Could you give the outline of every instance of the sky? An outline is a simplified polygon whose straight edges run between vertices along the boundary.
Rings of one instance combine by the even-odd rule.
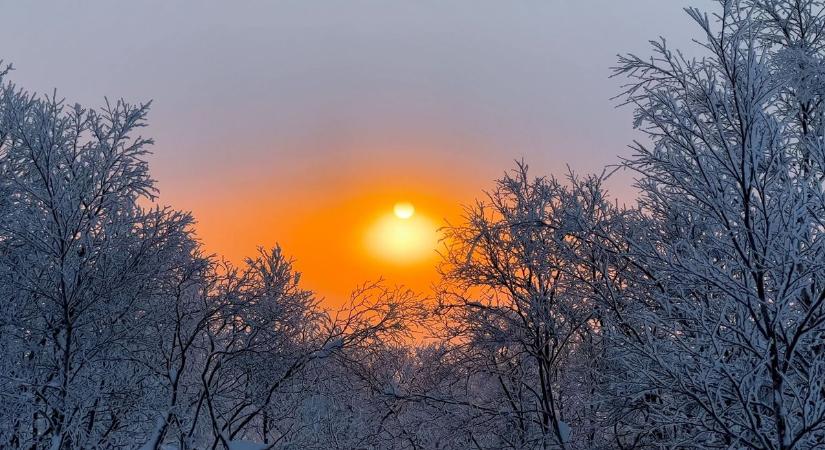
[[[146,134],[156,139],[149,165],[160,190],[158,203],[193,212],[204,249],[236,262],[278,242],[293,257],[305,285],[334,304],[341,303],[355,286],[377,278],[423,291],[435,280],[436,252],[410,262],[390,259],[370,237],[389,220],[396,202],[410,202],[429,228],[461,221],[461,206],[478,198],[518,159],[525,159],[534,174],[564,176],[568,166],[579,173],[598,172],[629,154],[628,144],[642,136],[632,129],[632,111],[610,99],[619,92],[622,80],[608,77],[618,53],[648,54],[648,41],[663,35],[676,45],[689,48],[698,30],[682,10],[684,6],[710,7],[710,0],[531,0],[502,2],[489,0],[351,1],[102,1],[26,2],[1,0],[0,58],[16,67],[9,79],[30,90],[58,95],[87,106],[100,106],[105,98],[153,102]],[[612,195],[622,202],[633,202],[632,174],[619,173],[608,182]]]

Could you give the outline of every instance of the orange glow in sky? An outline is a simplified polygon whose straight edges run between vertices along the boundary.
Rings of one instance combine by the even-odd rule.
[[[233,178],[227,181],[234,189],[226,191],[225,197],[202,198],[192,193],[173,201],[190,206],[197,220],[197,233],[207,250],[239,264],[259,246],[269,247],[279,243],[287,255],[295,259],[295,269],[302,273],[302,286],[318,293],[329,306],[341,305],[359,285],[382,278],[388,286],[402,285],[426,296],[431,294],[431,285],[437,281],[439,230],[447,222],[459,222],[462,205],[478,195],[481,184],[453,177],[449,182],[431,170],[405,179],[379,174],[377,169],[365,167],[343,175],[337,172],[323,173],[318,177],[325,185],[313,188],[311,183],[296,185],[277,180]],[[241,186],[244,194],[238,196]]]

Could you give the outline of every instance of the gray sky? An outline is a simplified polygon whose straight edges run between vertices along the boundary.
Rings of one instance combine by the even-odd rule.
[[[597,171],[628,151],[626,145],[639,135],[631,128],[631,111],[611,101],[622,81],[608,78],[617,52],[648,53],[647,41],[663,35],[678,45],[687,45],[698,30],[681,9],[687,3],[706,8],[710,0],[340,1],[75,1],[33,2],[1,0],[0,57],[18,68],[9,78],[28,89],[46,93],[57,87],[59,95],[89,106],[101,105],[104,96],[135,101],[154,99],[147,135],[157,138],[151,164],[164,203],[196,212],[207,244],[224,253],[250,252],[253,242],[270,244],[272,232],[289,240],[290,230],[283,217],[321,208],[334,197],[368,191],[422,192],[449,202],[466,202],[513,164],[514,159],[524,157],[539,174],[564,174],[566,163],[579,171]],[[619,197],[630,200],[629,174],[614,178],[610,186]]]
[[[97,106],[104,95],[134,100],[154,99],[150,132],[158,141],[153,169],[161,184],[176,189],[177,180],[205,187],[212,172],[275,175],[292,167],[355,170],[365,159],[410,164],[425,156],[434,165],[450,165],[473,158],[486,175],[497,176],[514,158],[523,156],[546,172],[556,172],[567,163],[580,170],[594,170],[615,160],[633,136],[629,109],[616,110],[609,98],[616,93],[619,81],[607,79],[617,52],[647,52],[647,40],[663,35],[682,43],[697,31],[681,10],[687,0],[546,0],[542,1],[225,1],[221,2],[135,1],[5,2],[0,30],[0,57],[16,65],[13,81],[40,92],[57,88],[69,100]]]

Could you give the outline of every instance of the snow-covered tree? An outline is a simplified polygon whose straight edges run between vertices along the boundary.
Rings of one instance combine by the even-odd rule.
[[[616,72],[630,79],[624,98],[635,108],[636,125],[648,135],[651,144],[635,144],[636,153],[626,164],[639,173],[640,211],[647,225],[628,239],[627,259],[644,274],[635,281],[650,288],[637,301],[635,329],[615,339],[623,351],[614,361],[629,375],[612,381],[614,393],[625,398],[628,415],[636,419],[619,424],[638,433],[623,444],[665,448],[810,449],[825,443],[825,263],[823,241],[825,158],[823,27],[824,4],[810,0],[720,0],[718,13],[710,17],[693,8],[686,11],[699,26],[704,56],[693,60],[669,48],[664,40],[653,42],[654,57],[621,56]]]
[[[147,332],[157,344],[147,353],[146,365],[155,369],[160,382],[157,389],[162,397],[152,409],[156,418],[154,429],[143,447],[159,449],[165,444],[181,448],[231,448],[236,442],[257,442],[268,448],[326,448],[332,440],[343,441],[344,424],[352,418],[330,416],[336,400],[335,391],[343,386],[334,382],[347,379],[347,368],[365,358],[359,355],[367,349],[396,340],[409,330],[408,324],[420,313],[417,299],[410,294],[386,290],[377,284],[356,291],[348,304],[336,311],[325,310],[313,294],[299,287],[300,276],[278,246],[247,260],[242,268],[206,261],[204,267],[190,266],[194,271],[180,273],[170,286],[175,294]],[[356,438],[363,441],[372,430],[368,422],[356,429]],[[349,405],[365,390],[346,391]],[[320,430],[334,425],[337,433],[325,434]]]
[[[142,332],[144,311],[152,308],[156,286],[181,259],[186,259],[194,246],[188,230],[191,223],[189,215],[165,208],[143,208],[139,203],[154,196],[154,187],[144,158],[151,141],[136,134],[145,122],[148,104],[132,105],[123,101],[108,103],[97,111],[67,105],[54,97],[34,96],[8,83],[0,85],[0,214],[0,285],[3,293],[0,338],[2,357],[0,380],[4,407],[0,409],[0,440],[10,448],[89,448],[119,445],[119,431],[142,421],[141,410],[148,378],[146,370],[130,358],[134,343]]]
[[[520,163],[515,171],[501,179],[487,200],[467,209],[465,224],[447,228],[444,272],[445,282],[440,307],[446,315],[445,331],[464,363],[470,393],[462,401],[475,410],[487,427],[472,431],[476,445],[488,448],[592,448],[594,436],[587,433],[593,420],[587,405],[589,365],[598,349],[599,314],[588,280],[592,278],[578,260],[583,243],[596,224],[610,215],[613,208],[604,200],[599,177],[578,178],[570,175],[568,186],[553,178],[529,178],[526,165]],[[581,432],[573,437],[574,426]]]

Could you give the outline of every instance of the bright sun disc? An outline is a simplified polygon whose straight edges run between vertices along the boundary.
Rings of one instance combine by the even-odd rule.
[[[365,243],[368,250],[375,256],[387,262],[404,265],[422,262],[429,260],[436,255],[435,250],[438,244],[438,226],[428,218],[416,214],[411,204],[406,204],[409,208],[402,208],[400,203],[394,207],[394,214],[387,214],[378,218],[366,232]]]
[[[411,203],[407,202],[399,202],[394,205],[394,213],[396,217],[403,219],[408,219],[414,215],[415,211],[414,207]]]

